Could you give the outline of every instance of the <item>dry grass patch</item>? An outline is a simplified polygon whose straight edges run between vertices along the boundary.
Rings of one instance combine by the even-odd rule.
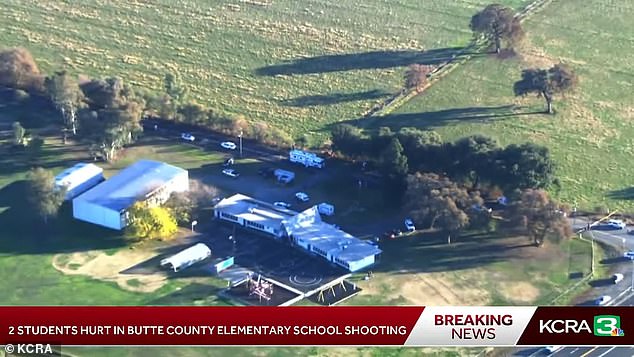
[[[505,299],[519,303],[524,303],[529,304],[535,302],[539,298],[540,292],[538,288],[531,284],[527,282],[509,282],[501,284],[499,292]]]
[[[110,282],[114,282],[121,288],[130,291],[147,293],[156,291],[164,285],[167,281],[167,277],[163,274],[158,273],[149,275],[141,274],[121,274],[121,272],[136,264],[148,260],[156,255],[154,251],[123,249],[112,255],[108,255],[101,251],[95,251],[79,252],[67,254],[58,254],[53,257],[53,267],[63,273],[71,275],[85,275],[96,279]]]

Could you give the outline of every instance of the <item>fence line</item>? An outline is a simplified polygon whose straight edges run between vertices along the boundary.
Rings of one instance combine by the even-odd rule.
[[[403,89],[389,98],[374,106],[368,111],[363,114],[363,118],[378,117],[384,116],[390,113],[430,87],[437,81],[453,71],[461,65],[473,58],[472,53],[462,56],[466,51],[473,52],[484,49],[488,42],[482,37],[473,41],[467,46],[453,55],[451,59],[440,65],[430,73],[430,79],[423,88]],[[522,21],[538,11],[544,8],[555,0],[536,0],[529,4],[516,14],[515,17]]]

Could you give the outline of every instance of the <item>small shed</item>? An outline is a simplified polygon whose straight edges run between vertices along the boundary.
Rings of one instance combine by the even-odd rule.
[[[199,243],[182,251],[168,258],[164,259],[160,261],[160,265],[164,267],[168,266],[176,272],[184,269],[196,263],[204,260],[211,256],[211,252],[210,248],[206,245],[202,243]]]
[[[63,171],[55,177],[55,185],[56,189],[66,189],[66,193],[65,200],[71,200],[99,184],[105,180],[103,173],[103,169],[91,163],[79,163]]]

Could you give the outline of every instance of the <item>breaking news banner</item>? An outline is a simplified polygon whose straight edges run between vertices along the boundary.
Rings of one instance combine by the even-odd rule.
[[[0,307],[0,344],[11,349],[27,346],[33,348],[51,345],[74,346],[188,345],[213,346],[403,346],[542,346],[546,345],[597,346],[634,345],[634,321],[634,307],[495,307],[487,306],[457,307],[378,307]]]

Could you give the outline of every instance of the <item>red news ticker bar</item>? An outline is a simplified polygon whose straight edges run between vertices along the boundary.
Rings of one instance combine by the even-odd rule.
[[[52,307],[0,307],[0,344],[33,343],[51,343],[65,345],[282,345],[403,345],[423,311],[424,307],[76,307],[72,306]],[[286,326],[289,333],[275,334],[230,334],[232,326]],[[351,326],[389,326],[400,333],[371,335],[345,330]],[[295,334],[296,329],[306,329],[306,326],[328,326],[331,332],[336,328],[341,334]],[[194,326],[204,333],[192,334],[174,334]],[[124,333],[119,329],[117,334],[114,326],[124,327]],[[96,335],[97,329],[102,326],[102,333]],[[59,329],[65,329],[65,333],[59,334]],[[214,326],[214,331],[209,330],[209,326]],[[85,330],[89,325],[93,331]],[[162,334],[157,333],[162,326]],[[167,333],[170,328],[173,334]]]

